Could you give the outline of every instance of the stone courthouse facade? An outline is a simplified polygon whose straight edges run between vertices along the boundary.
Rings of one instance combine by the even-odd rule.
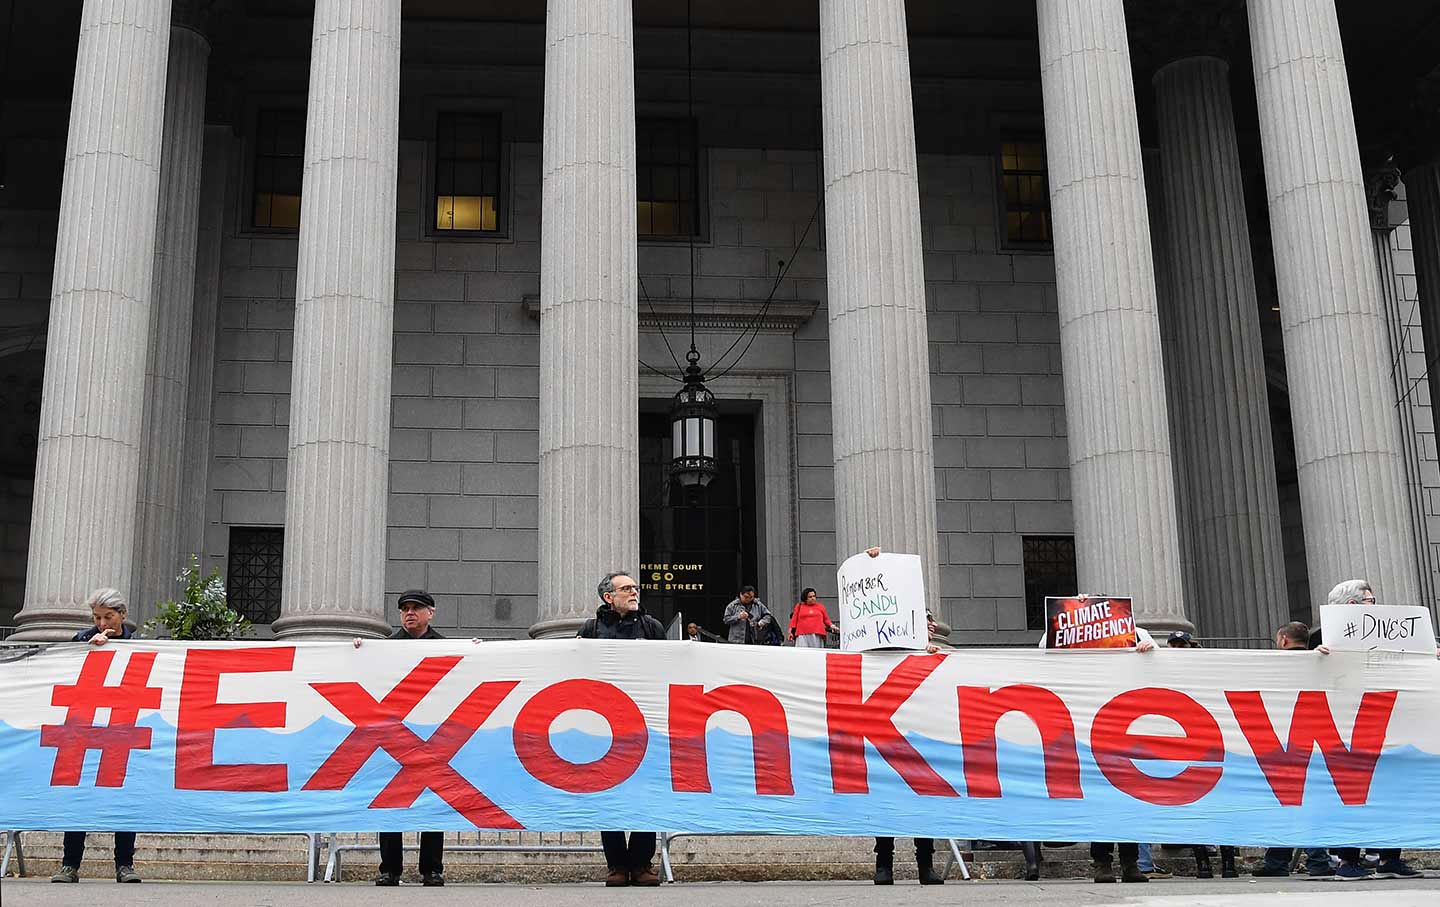
[[[442,632],[497,637],[574,633],[604,572],[637,569],[656,615],[721,631],[720,610],[744,582],[783,614],[804,585],[834,597],[836,563],[870,544],[923,555],[933,607],[966,645],[1032,642],[1043,595],[1080,590],[1135,596],[1141,620],[1156,630],[1192,626],[1216,644],[1257,644],[1344,578],[1367,576],[1387,602],[1437,604],[1440,489],[1426,348],[1440,351],[1440,19],[1431,0],[1037,0],[214,0],[15,0],[7,26],[0,201],[0,619],[24,639],[62,639],[89,619],[82,602],[93,587],[118,586],[143,621],[192,553],[227,577],[233,603],[277,638],[383,633],[400,589],[430,589]],[[668,406],[691,333],[719,405],[718,477],[700,493],[670,483]]]

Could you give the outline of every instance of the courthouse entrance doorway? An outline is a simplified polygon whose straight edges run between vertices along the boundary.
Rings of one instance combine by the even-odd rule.
[[[756,527],[755,412],[725,413],[716,422],[716,454],[718,473],[705,489],[685,488],[670,480],[667,469],[672,455],[671,430],[667,412],[643,407],[639,417],[640,475],[640,566],[641,600],[646,612],[668,625],[679,614],[722,638],[726,631],[722,612],[740,584],[757,583]]]

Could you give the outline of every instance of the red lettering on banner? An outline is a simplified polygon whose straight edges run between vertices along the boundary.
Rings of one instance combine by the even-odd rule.
[[[214,764],[215,731],[227,728],[276,728],[285,726],[287,704],[281,701],[218,703],[219,678],[224,674],[290,671],[293,667],[295,647],[239,649],[191,649],[187,651],[178,707],[175,766],[175,788],[182,790],[244,791],[284,791],[288,789],[287,765],[283,764]]]
[[[1158,778],[1141,771],[1135,764],[1135,760],[1156,760],[1198,762],[1224,762],[1224,742],[1218,723],[1206,708],[1186,694],[1166,688],[1145,688],[1121,693],[1100,708],[1092,724],[1091,747],[1097,764],[1112,785],[1133,797],[1150,803],[1173,806],[1190,804],[1205,796],[1218,782],[1223,770],[1221,766],[1188,766],[1172,777]],[[1152,714],[1169,718],[1180,725],[1184,736],[1133,734],[1128,730],[1139,717]]]
[[[376,751],[383,748],[400,766],[388,784],[369,805],[373,808],[409,808],[427,787],[479,829],[522,829],[522,825],[461,776],[449,762],[519,682],[515,681],[489,681],[476,686],[425,741],[402,723],[419,703],[462,659],[459,655],[424,659],[378,702],[363,687],[353,682],[311,683],[312,687],[345,715],[356,726],[304,785],[305,790],[342,790]]]
[[[868,698],[863,696],[861,665],[862,655],[851,654],[826,656],[827,683],[826,696],[832,783],[835,793],[867,793],[869,789],[864,744],[868,739],[886,761],[916,793],[921,795],[954,797],[959,795],[899,732],[893,722],[894,713],[942,662],[940,655],[911,656],[903,658]]]
[[[706,743],[706,730],[710,717],[721,711],[733,711],[745,718],[751,731],[756,793],[764,795],[793,795],[794,787],[791,773],[788,725],[783,706],[772,692],[757,686],[737,684],[722,686],[706,694],[702,685],[671,684],[670,689],[669,731],[670,736],[672,789],[678,792],[707,793],[711,791]]]
[[[1314,749],[1318,746],[1340,799],[1346,805],[1366,804],[1375,768],[1383,747],[1398,691],[1368,692],[1362,694],[1348,748],[1340,738],[1325,691],[1308,690],[1298,693],[1291,718],[1287,746],[1280,743],[1259,691],[1227,691],[1227,700],[1277,800],[1284,806],[1301,806],[1308,769]]]
[[[116,652],[91,652],[87,654],[74,685],[57,685],[52,689],[51,705],[67,707],[64,724],[41,726],[40,746],[57,748],[51,779],[51,786],[79,786],[86,752],[100,750],[96,787],[119,787],[124,785],[131,749],[150,749],[152,729],[135,726],[140,708],[159,709],[161,701],[162,688],[146,686],[157,653],[135,653],[130,656],[119,686],[106,686],[105,680]],[[99,708],[109,709],[108,725],[97,727],[94,723]]]
[[[648,731],[643,714],[629,696],[613,684],[587,679],[572,679],[553,684],[533,696],[522,708],[514,721],[513,734],[515,752],[527,772],[547,785],[573,793],[593,793],[611,788],[629,778],[640,766],[648,746]],[[611,729],[611,745],[606,754],[589,763],[573,763],[559,756],[551,745],[550,728],[560,715],[569,711],[590,711],[603,717]]]
[[[962,686],[958,688],[959,723],[967,796],[978,798],[996,798],[1002,795],[998,772],[996,727],[1001,717],[1011,712],[1022,712],[1034,723],[1041,736],[1047,791],[1052,799],[1083,799],[1079,762],[1073,720],[1064,702],[1056,693],[1038,686],[1019,684],[993,690],[985,687]]]

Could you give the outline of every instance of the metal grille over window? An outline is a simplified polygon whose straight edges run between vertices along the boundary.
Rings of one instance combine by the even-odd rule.
[[[1006,244],[1015,247],[1047,245],[1053,243],[1045,152],[1042,142],[1006,142],[1001,145],[1001,173],[1004,208]]]
[[[500,201],[501,161],[500,118],[494,114],[442,113],[437,116],[435,190],[435,230],[440,231],[467,231],[492,232],[498,230]]]
[[[227,597],[229,606],[255,624],[270,624],[280,617],[283,563],[284,529],[268,527],[231,527],[229,541]]]
[[[299,228],[305,129],[305,112],[295,110],[267,110],[259,112],[256,123],[255,162],[253,185],[252,226],[257,228],[294,229]]]
[[[697,201],[699,196],[697,135],[694,121],[686,119],[640,119],[637,124],[637,175],[638,231],[640,236],[654,238],[689,237],[697,234]]]
[[[1023,560],[1027,629],[1042,630],[1046,625],[1045,600],[1046,596],[1069,596],[1077,593],[1076,557],[1074,538],[1070,536],[1024,536],[1023,541]]]

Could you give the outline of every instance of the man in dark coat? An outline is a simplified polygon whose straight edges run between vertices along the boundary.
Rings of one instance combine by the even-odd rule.
[[[445,639],[430,625],[435,613],[435,604],[432,596],[421,589],[403,592],[397,601],[401,616],[401,626],[391,634],[390,639]],[[381,856],[379,872],[374,882],[378,886],[398,886],[403,870],[403,838],[401,832],[380,832],[378,836]],[[426,831],[420,834],[419,868],[423,885],[433,887],[444,885],[443,866],[443,832]]]
[[[628,574],[617,572],[606,575],[596,587],[602,603],[596,612],[596,616],[585,621],[577,635],[582,638],[607,639],[663,640],[666,636],[663,624],[640,609],[638,582]],[[601,831],[601,837],[608,869],[606,887],[620,887],[631,885],[653,887],[661,883],[653,867],[653,860],[656,850],[656,836],[654,832],[630,831],[628,844],[624,831]]]

